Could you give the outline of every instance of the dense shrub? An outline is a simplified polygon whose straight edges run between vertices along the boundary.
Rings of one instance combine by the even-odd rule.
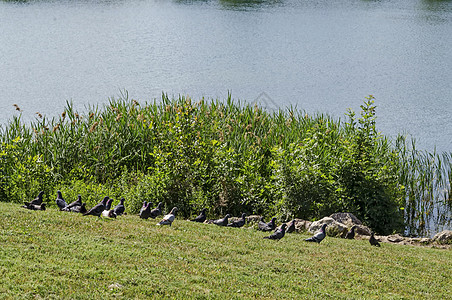
[[[233,102],[230,96],[225,102],[202,100],[196,103],[184,97],[172,101],[164,94],[160,103],[141,104],[125,95],[120,99],[111,99],[109,105],[102,108],[92,107],[85,114],[74,111],[71,102],[57,119],[38,118],[29,125],[24,125],[17,116],[1,131],[0,172],[0,196],[2,201],[18,202],[33,197],[41,190],[46,190],[47,199],[52,201],[58,188],[72,200],[80,193],[90,207],[106,195],[118,199],[123,196],[128,200],[130,212],[137,212],[144,200],[153,203],[163,202],[168,210],[177,205],[182,215],[187,217],[207,206],[212,217],[229,213],[237,215],[242,212],[278,217],[282,220],[293,218],[317,219],[338,211],[352,212],[379,233],[387,233],[401,229],[406,196],[414,188],[406,189],[407,182],[417,179],[412,175],[408,176],[406,147],[394,146],[376,131],[374,97],[369,97],[363,102],[360,118],[349,110],[346,123],[321,114],[309,116],[302,111],[291,109],[270,113],[259,107]]]

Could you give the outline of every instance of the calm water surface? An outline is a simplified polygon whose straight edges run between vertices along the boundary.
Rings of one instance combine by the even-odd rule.
[[[80,110],[86,105],[107,103],[109,97],[118,95],[125,88],[132,97],[143,102],[160,98],[162,92],[174,95],[225,99],[229,90],[234,98],[253,102],[264,92],[270,99],[264,101],[271,108],[293,105],[311,112],[321,111],[341,118],[348,107],[358,111],[363,99],[370,94],[376,97],[379,130],[386,134],[409,133],[418,139],[418,146],[427,150],[452,151],[452,50],[452,1],[412,0],[366,1],[362,0],[256,0],[252,1],[228,0],[179,1],[161,0],[99,1],[33,1],[26,3],[0,2],[0,120],[4,122],[15,112],[13,104],[18,104],[23,110],[24,119],[33,120],[37,111],[51,117],[62,111],[67,100],[72,100]]]
[[[87,105],[108,103],[108,97],[118,97],[121,90],[127,89],[130,96],[142,102],[158,100],[163,91],[171,96],[188,95],[194,98],[224,99],[230,91],[234,98],[250,102],[258,101],[272,109],[293,105],[310,112],[326,112],[342,118],[348,107],[358,111],[364,97],[372,93],[376,98],[378,120],[377,125],[384,134],[408,133],[416,137],[418,147],[428,150],[452,151],[452,1],[426,0],[256,0],[252,1],[238,0],[133,0],[75,1],[30,1],[26,3],[0,2],[0,124],[4,124],[15,112],[13,103],[22,107],[24,120],[33,120],[39,112],[51,117],[61,113],[68,99],[81,111]]]

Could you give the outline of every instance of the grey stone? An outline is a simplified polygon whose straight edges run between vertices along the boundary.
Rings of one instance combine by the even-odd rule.
[[[355,216],[351,213],[347,213],[339,212],[338,213],[334,213],[329,217],[331,218],[338,222],[350,226],[348,227],[352,227],[354,225],[362,225],[362,222]]]
[[[441,232],[436,234],[433,238],[432,240],[438,243],[439,244],[452,244],[452,230],[445,230]]]
[[[348,227],[344,224],[338,222],[333,219],[333,218],[329,217],[325,217],[320,220],[313,222],[309,228],[309,232],[313,233],[317,232],[321,228],[323,224],[327,224],[326,231],[327,235],[330,236],[341,236],[345,234],[348,230]]]
[[[387,241],[393,243],[399,243],[406,240],[405,239],[405,238],[397,234],[393,235],[391,235],[387,236]]]

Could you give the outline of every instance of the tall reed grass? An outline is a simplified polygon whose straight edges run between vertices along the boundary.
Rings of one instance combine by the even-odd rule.
[[[102,107],[89,106],[84,113],[76,111],[70,101],[62,113],[50,119],[39,115],[29,125],[22,122],[20,114],[0,129],[1,148],[0,155],[0,196],[2,201],[19,202],[23,199],[32,197],[40,190],[45,190],[50,200],[57,189],[63,190],[71,198],[80,193],[92,205],[104,194],[116,197],[127,196],[132,211],[139,209],[142,201],[163,202],[168,206],[178,205],[186,217],[203,207],[209,207],[211,214],[237,213],[245,212],[279,216],[283,220],[295,217],[315,219],[340,210],[355,213],[378,232],[385,233],[403,230],[404,224],[413,233],[424,233],[432,215],[438,216],[437,221],[447,221],[451,207],[450,193],[451,155],[416,151],[414,140],[409,144],[402,135],[392,141],[378,133],[376,126],[376,116],[373,96],[365,99],[359,118],[350,110],[343,121],[323,114],[309,115],[292,107],[271,113],[259,106],[233,101],[230,95],[225,101],[194,101],[187,97],[171,99],[163,93],[161,101],[141,104],[131,99],[125,91],[118,99],[110,99],[108,104]]]

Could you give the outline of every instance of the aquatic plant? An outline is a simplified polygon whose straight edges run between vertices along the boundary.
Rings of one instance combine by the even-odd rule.
[[[214,215],[249,213],[275,215],[284,220],[296,217],[316,219],[337,211],[353,212],[379,233],[388,233],[402,230],[404,224],[410,228],[425,229],[424,223],[439,207],[445,212],[450,211],[450,187],[451,171],[450,154],[441,156],[418,151],[401,136],[393,142],[378,132],[376,126],[376,109],[372,95],[365,99],[358,118],[352,110],[348,112],[344,121],[322,114],[309,115],[292,107],[270,113],[262,107],[232,100],[231,95],[224,101],[202,99],[196,102],[188,97],[170,98],[163,93],[161,101],[143,104],[131,99],[125,91],[118,99],[111,98],[106,106],[89,106],[84,113],[75,111],[72,103],[68,101],[63,113],[51,119],[39,115],[29,125],[22,123],[20,114],[0,129],[0,193],[1,201],[18,202],[44,188],[51,196],[58,188],[73,198],[80,192],[92,205],[104,194],[114,197],[127,196],[132,209],[139,210],[142,201],[164,202],[167,207],[178,206],[182,215],[188,216],[206,206]]]

